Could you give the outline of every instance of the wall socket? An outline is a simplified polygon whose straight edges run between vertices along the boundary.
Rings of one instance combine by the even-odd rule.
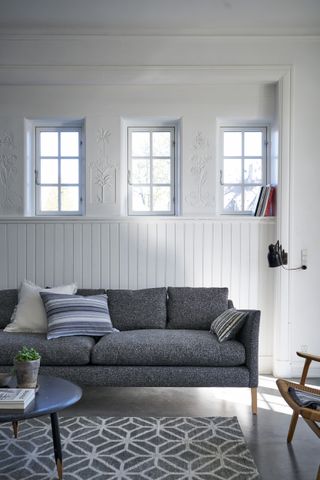
[[[308,351],[308,345],[301,345],[300,347],[300,351],[303,353],[307,353]]]
[[[307,266],[308,254],[307,249],[302,249],[301,252],[301,265]]]

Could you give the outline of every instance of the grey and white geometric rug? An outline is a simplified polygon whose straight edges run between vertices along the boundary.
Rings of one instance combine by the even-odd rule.
[[[60,425],[63,455],[64,480],[219,480],[249,480],[258,479],[259,475],[251,455],[247,447],[240,427],[236,417],[171,417],[166,418],[144,417],[65,417],[60,419]],[[52,480],[57,478],[53,454],[50,418],[44,417],[21,422],[18,439],[12,438],[12,430],[10,424],[0,424],[0,480]]]

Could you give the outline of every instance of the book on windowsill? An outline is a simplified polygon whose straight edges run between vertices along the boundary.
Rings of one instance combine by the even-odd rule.
[[[0,389],[0,410],[24,410],[32,401],[35,397],[35,389],[24,389],[7,388],[3,389]]]
[[[274,214],[275,192],[275,187],[270,185],[268,185],[262,186],[260,192],[256,206],[254,216],[271,216]]]

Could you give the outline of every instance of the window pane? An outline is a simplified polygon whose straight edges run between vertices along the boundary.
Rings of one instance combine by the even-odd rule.
[[[61,187],[61,211],[79,211],[79,187]]]
[[[58,182],[58,158],[52,159],[41,158],[40,179],[40,183],[49,184],[57,184]]]
[[[245,132],[244,135],[244,155],[247,156],[262,156],[262,132]]]
[[[153,145],[152,143],[153,149],[153,156],[159,156],[166,157],[170,156],[171,149],[170,148],[170,140],[171,136],[170,132],[153,132],[152,137]]]
[[[260,190],[260,186],[256,187],[245,187],[244,192],[244,210],[254,212],[255,210],[258,197]]]
[[[242,210],[242,191],[241,187],[235,186],[225,186],[224,189],[224,210],[228,212],[238,212]]]
[[[137,212],[142,211],[150,211],[150,188],[148,187],[143,187],[133,186],[132,189],[132,210]]]
[[[241,156],[242,154],[242,136],[241,132],[224,132],[224,156]]]
[[[262,183],[262,160],[261,158],[259,159],[245,159],[244,162],[244,182],[247,183]]]
[[[58,187],[51,187],[44,186],[46,187],[40,187],[40,207],[41,211],[58,211]]]
[[[61,183],[64,184],[78,184],[79,182],[79,160],[77,159],[61,159]]]
[[[153,187],[153,211],[170,211],[171,209],[171,188],[166,186],[167,187]]]
[[[78,157],[79,155],[79,133],[77,132],[61,132],[60,136],[61,146],[60,144],[61,152],[61,156],[71,156]]]
[[[225,158],[224,161],[224,183],[242,183],[242,168],[241,159],[231,159]]]
[[[132,132],[132,156],[142,157],[149,156],[150,154],[150,133],[148,132]]]
[[[150,182],[150,160],[148,159],[132,159],[132,163],[131,180],[132,183],[138,183],[149,184]]]
[[[56,132],[40,132],[40,156],[43,157],[49,157],[47,156],[57,157],[58,155],[58,133]]]
[[[171,179],[171,163],[170,159],[154,159],[153,162],[153,183],[170,183]]]

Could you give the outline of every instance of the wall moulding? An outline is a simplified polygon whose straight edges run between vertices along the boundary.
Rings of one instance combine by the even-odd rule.
[[[287,65],[282,66],[262,65],[243,66],[221,65],[182,65],[178,66],[160,65],[134,65],[51,65],[8,65],[0,65],[0,85],[170,85],[174,84],[181,85],[206,85],[222,83],[245,83],[249,82],[268,83],[275,83],[286,74],[291,67]]]
[[[117,216],[102,217],[97,216],[93,217],[86,216],[50,217],[26,217],[4,216],[0,217],[0,224],[53,224],[57,223],[60,224],[79,223],[83,224],[100,223],[130,223],[134,224],[143,223],[183,223],[187,222],[192,223],[202,223],[237,224],[241,223],[254,225],[259,224],[266,224],[264,225],[276,224],[276,217],[255,217],[237,216],[225,215],[227,216],[213,217],[172,216],[150,217],[147,216],[135,217]]]

